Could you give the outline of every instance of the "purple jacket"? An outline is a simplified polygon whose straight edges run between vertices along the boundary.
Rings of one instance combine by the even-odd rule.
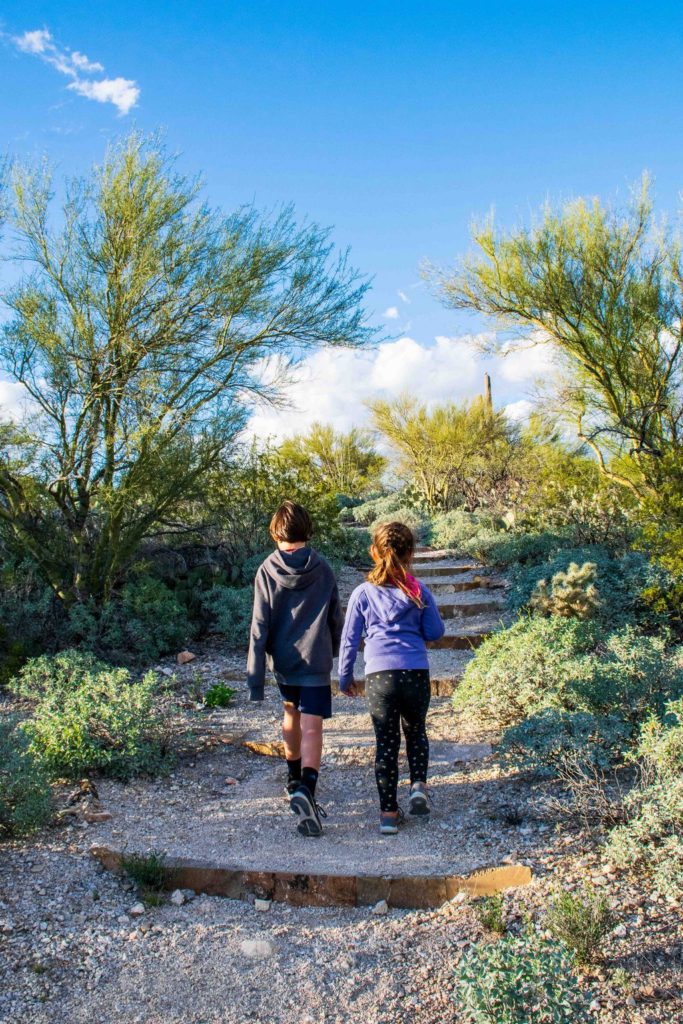
[[[341,641],[339,659],[339,687],[346,691],[353,681],[353,670],[361,639],[365,639],[365,674],[394,669],[427,669],[429,665],[425,642],[439,639],[446,631],[432,594],[424,584],[420,582],[422,601],[426,607],[420,608],[398,587],[378,586],[366,581],[353,591],[347,609]]]

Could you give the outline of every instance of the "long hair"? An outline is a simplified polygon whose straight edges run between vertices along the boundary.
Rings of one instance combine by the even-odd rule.
[[[423,607],[420,597],[411,591],[407,582],[407,572],[413,557],[415,548],[415,538],[410,528],[399,522],[390,522],[379,526],[373,534],[371,554],[374,548],[375,565],[367,576],[368,581],[377,586],[397,586],[419,607]]]

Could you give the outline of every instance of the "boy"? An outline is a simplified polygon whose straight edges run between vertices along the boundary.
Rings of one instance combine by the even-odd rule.
[[[298,817],[297,831],[304,836],[319,836],[322,832],[321,815],[325,814],[314,799],[322,752],[323,720],[331,717],[331,674],[333,658],[338,652],[343,622],[335,577],[328,563],[308,545],[314,529],[310,517],[303,507],[291,501],[284,501],[270,522],[270,534],[278,548],[259,566],[256,576],[247,673],[251,701],[263,700],[266,662],[276,678],[284,704],[284,714],[282,732],[288,769],[287,792],[292,810]]]

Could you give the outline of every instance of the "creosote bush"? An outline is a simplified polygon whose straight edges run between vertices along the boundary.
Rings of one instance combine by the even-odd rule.
[[[0,838],[32,832],[49,822],[52,813],[50,788],[46,773],[29,748],[29,740],[21,728],[17,716],[7,715],[0,718]]]
[[[623,801],[623,809],[628,820],[611,831],[606,853],[614,863],[648,876],[657,891],[673,898],[679,898],[683,893],[683,700],[679,699],[669,705],[663,720],[654,717],[643,726],[638,745],[632,756],[640,771],[639,781]]]
[[[497,941],[478,945],[463,956],[456,973],[455,997],[464,1024],[576,1024],[589,1021],[589,998],[581,989],[573,971],[573,957],[563,944],[541,938],[534,933],[521,936],[508,935]]]
[[[606,898],[591,892],[585,886],[583,891],[575,893],[564,892],[555,896],[546,917],[546,926],[555,938],[562,942],[574,953],[577,963],[581,966],[589,965],[601,959],[603,940],[616,925],[617,920]]]
[[[155,773],[163,770],[169,762],[169,730],[168,713],[159,706],[156,675],[150,671],[140,680],[134,680],[128,670],[109,666],[79,652],[65,651],[53,658],[45,656],[27,664],[11,689],[19,696],[28,697],[34,702],[33,713],[21,726],[30,741],[30,750],[52,777],[79,777],[90,770],[125,779],[142,772]],[[54,663],[54,677],[49,674]]]

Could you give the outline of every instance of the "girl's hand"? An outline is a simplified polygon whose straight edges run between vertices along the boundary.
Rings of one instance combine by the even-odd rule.
[[[340,689],[340,691],[344,696],[349,697],[356,697],[359,695],[359,691],[358,686],[354,680],[348,687],[344,689]]]

